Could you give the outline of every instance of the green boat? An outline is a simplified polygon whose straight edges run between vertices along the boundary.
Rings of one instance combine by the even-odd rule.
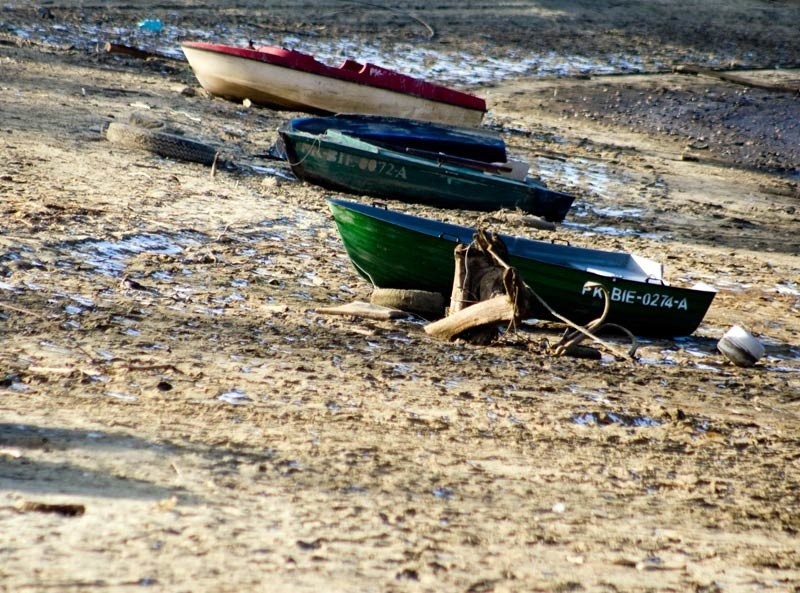
[[[599,283],[606,288],[611,302],[607,322],[619,324],[639,336],[670,337],[689,335],[697,329],[717,292],[709,286],[681,287],[672,286],[663,281],[662,264],[636,255],[585,248],[509,236],[500,234],[509,251],[509,264],[517,269],[526,283],[559,314],[577,323],[585,324],[601,315],[604,303],[602,290],[586,283]],[[454,273],[454,249],[457,243],[470,244],[476,229],[410,215],[382,208],[339,199],[330,199],[328,203],[348,256],[358,272],[375,287],[425,290],[450,295]],[[533,311],[533,318],[554,320],[547,308]]]
[[[388,148],[353,137],[333,128],[317,133],[310,133],[293,127],[291,122],[279,130],[288,162],[297,177],[328,189],[449,208],[488,211],[504,208],[519,209],[555,222],[563,221],[574,200],[572,195],[547,188],[544,184],[527,176],[527,165],[521,173],[510,163],[492,163],[411,147]]]

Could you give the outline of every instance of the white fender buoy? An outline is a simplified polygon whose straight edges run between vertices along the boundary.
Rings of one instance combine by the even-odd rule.
[[[728,330],[718,342],[717,349],[737,366],[746,367],[753,366],[758,360],[764,356],[765,350],[761,342],[745,329],[738,325],[734,325]]]

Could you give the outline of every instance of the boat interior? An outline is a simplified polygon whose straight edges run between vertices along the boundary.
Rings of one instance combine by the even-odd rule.
[[[582,270],[598,275],[613,278],[620,278],[641,282],[663,283],[663,266],[658,262],[639,256],[624,252],[600,250],[500,234],[510,254],[517,257],[545,262],[555,265]],[[406,214],[381,207],[334,199],[330,201],[344,208],[351,209],[376,219],[397,224],[425,235],[467,244],[471,242],[476,229]]]

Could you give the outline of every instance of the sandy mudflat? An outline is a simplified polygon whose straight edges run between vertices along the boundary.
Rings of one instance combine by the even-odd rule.
[[[797,4],[771,1],[681,2],[445,2],[426,10],[406,4],[239,2],[3,3],[0,15],[0,590],[9,591],[494,591],[797,591],[800,580],[800,190],[798,94],[671,72],[678,62],[736,69],[751,81],[791,87],[800,84]],[[541,326],[487,348],[437,342],[427,336],[420,321],[367,321],[321,315],[315,309],[369,298],[370,288],[352,269],[325,206],[326,191],[291,179],[287,165],[261,158],[289,114],[210,98],[201,92],[187,63],[170,58],[145,60],[100,51],[113,30],[122,43],[147,43],[176,57],[175,39],[217,32],[230,43],[238,33],[270,43],[291,37],[297,47],[412,47],[464,66],[436,74],[437,60],[428,56],[431,78],[448,79],[488,99],[486,125],[502,131],[513,156],[528,159],[548,184],[574,192],[577,201],[565,223],[552,233],[519,226],[509,217],[390,203],[403,211],[576,244],[631,251],[663,262],[668,281],[712,284],[720,290],[700,329],[687,339],[642,341],[637,362],[554,358],[543,347],[561,336],[558,326]],[[103,123],[126,120],[135,111],[218,147],[238,168],[217,170],[119,147],[102,138]],[[766,355],[755,368],[735,368],[716,351],[716,341],[735,322],[747,326],[765,345]],[[157,39],[136,31],[142,18],[158,18],[171,28]],[[465,72],[499,63],[503,74],[470,83]],[[54,512],[37,503],[77,505],[77,516]],[[386,50],[385,66],[403,52]]]

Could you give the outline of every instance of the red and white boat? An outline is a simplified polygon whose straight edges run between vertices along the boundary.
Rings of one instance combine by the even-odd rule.
[[[347,58],[339,67],[327,66],[310,55],[293,50],[270,46],[246,48],[203,42],[182,42],[182,49],[200,84],[213,95],[239,101],[248,99],[254,103],[273,108],[321,114],[346,113],[375,114],[441,122],[455,125],[470,126],[479,125],[486,110],[486,101],[476,96],[409,76],[369,63],[363,64]]]

